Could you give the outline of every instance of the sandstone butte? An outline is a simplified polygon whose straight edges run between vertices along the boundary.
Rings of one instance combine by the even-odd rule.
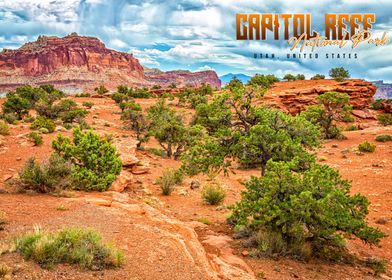
[[[367,109],[372,101],[377,89],[371,82],[357,79],[352,79],[341,82],[338,82],[334,80],[308,80],[288,82],[279,82],[271,86],[271,87],[265,94],[263,98],[263,102],[278,108],[284,111],[292,114],[296,114],[306,109],[308,106],[317,104],[317,96],[326,92],[332,91],[349,94],[350,100],[350,104],[353,108],[353,114],[361,118],[373,118],[371,112]]]
[[[79,92],[85,90],[91,90],[100,85],[104,85],[110,89],[115,89],[118,85],[123,84],[130,86],[145,86],[160,85],[164,87],[176,82],[179,87],[187,85],[197,86],[203,83],[209,84],[215,88],[220,88],[221,83],[215,71],[203,71],[199,72],[179,71],[164,72],[157,70],[145,70],[138,60],[131,54],[108,49],[99,39],[94,37],[80,36],[75,33],[71,34],[62,38],[51,36],[39,36],[37,41],[27,43],[15,50],[4,49],[0,54],[0,92],[5,92],[25,84],[40,85],[49,83],[67,92]]]

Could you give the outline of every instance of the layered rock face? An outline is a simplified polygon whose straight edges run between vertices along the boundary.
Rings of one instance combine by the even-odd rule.
[[[202,71],[198,72],[182,71],[173,71],[163,72],[157,69],[149,69],[145,71],[146,79],[150,82],[154,84],[159,84],[163,86],[168,86],[173,83],[177,85],[177,87],[183,87],[189,85],[199,87],[202,83],[209,84],[214,88],[220,89],[221,85],[221,82],[215,71]]]
[[[377,89],[372,83],[361,80],[349,80],[342,82],[337,82],[333,80],[319,80],[315,81],[311,80],[305,80],[303,81],[283,82],[279,82],[273,85],[265,94],[263,100],[266,103],[292,114],[296,114],[306,109],[308,106],[317,104],[317,96],[326,92],[332,91],[349,94],[350,98],[350,104],[354,110],[367,110],[368,107],[373,100],[373,97]]]
[[[187,84],[198,85],[204,82],[220,88],[220,81],[215,72],[211,71],[193,73],[185,71],[159,72],[158,76],[146,77],[143,66],[130,54],[108,49],[99,39],[92,37],[78,36],[75,32],[63,38],[40,36],[36,42],[27,43],[17,50],[3,50],[0,54],[0,92],[6,92],[24,84],[40,85],[50,83],[68,92],[80,92],[84,90],[91,90],[100,85],[104,85],[108,88],[114,90],[118,85],[123,84],[130,86],[150,86],[157,84],[165,86],[174,82],[181,86]]]

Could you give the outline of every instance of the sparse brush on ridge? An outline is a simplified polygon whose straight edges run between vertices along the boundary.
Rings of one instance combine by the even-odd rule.
[[[34,261],[44,268],[51,268],[55,265],[61,263],[77,264],[83,268],[94,270],[100,270],[108,268],[120,267],[124,262],[124,257],[123,253],[114,247],[103,243],[101,235],[97,232],[91,229],[75,228],[67,228],[54,233],[47,232],[37,229],[33,232],[19,237],[15,240],[16,251],[21,254],[24,258]]]

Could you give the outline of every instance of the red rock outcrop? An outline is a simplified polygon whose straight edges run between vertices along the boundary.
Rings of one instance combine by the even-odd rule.
[[[154,84],[159,84],[166,87],[173,83],[177,85],[177,87],[183,87],[189,85],[199,87],[202,83],[209,84],[214,88],[220,89],[221,85],[221,82],[215,71],[207,71],[193,72],[180,70],[174,71],[163,72],[159,70],[155,69],[146,69],[145,74],[147,80]]]
[[[350,96],[350,103],[354,109],[363,110],[367,108],[373,100],[373,97],[377,88],[372,83],[361,80],[349,80],[342,82],[338,82],[334,80],[302,80],[304,81],[279,82],[273,85],[265,94],[263,100],[266,103],[292,114],[296,114],[306,109],[308,106],[317,104],[316,96],[331,91],[346,93]]]
[[[198,72],[180,71],[162,72],[146,77],[143,67],[135,57],[131,54],[108,49],[98,38],[83,36],[73,33],[62,38],[56,37],[41,36],[34,42],[27,43],[15,50],[3,50],[0,54],[0,92],[5,92],[25,84],[39,85],[44,84],[52,84],[67,92],[79,92],[92,89],[102,84],[113,90],[120,84],[125,84],[131,86],[151,86],[155,84],[167,86],[174,82],[179,86],[189,84],[197,86],[204,82],[220,89],[220,81],[215,72],[211,71]]]

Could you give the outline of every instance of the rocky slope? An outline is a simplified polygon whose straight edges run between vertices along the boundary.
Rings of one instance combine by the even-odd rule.
[[[92,89],[99,85],[103,84],[110,89],[115,89],[117,85],[122,84],[133,86],[150,86],[156,84],[165,86],[173,82],[182,85],[189,84],[198,85],[203,82],[208,83],[215,87],[220,87],[220,81],[215,72],[209,71],[192,73],[185,71],[160,72],[151,76],[146,77],[143,67],[133,55],[108,49],[99,39],[92,37],[80,36],[74,33],[62,38],[41,36],[34,42],[27,43],[15,50],[3,50],[0,54],[0,92],[5,92],[23,84],[32,84],[37,85],[51,83],[67,92],[78,92]]]
[[[305,80],[303,81],[279,82],[273,85],[264,95],[264,102],[274,106],[292,114],[296,114],[307,108],[307,106],[314,105],[317,103],[316,97],[321,94],[330,91],[334,91],[342,93],[347,93],[350,97],[350,103],[355,111],[353,112],[364,118],[373,118],[367,108],[372,101],[377,88],[372,83],[361,80],[349,80],[342,82],[337,82],[333,80],[320,80],[316,81],[310,80]]]

